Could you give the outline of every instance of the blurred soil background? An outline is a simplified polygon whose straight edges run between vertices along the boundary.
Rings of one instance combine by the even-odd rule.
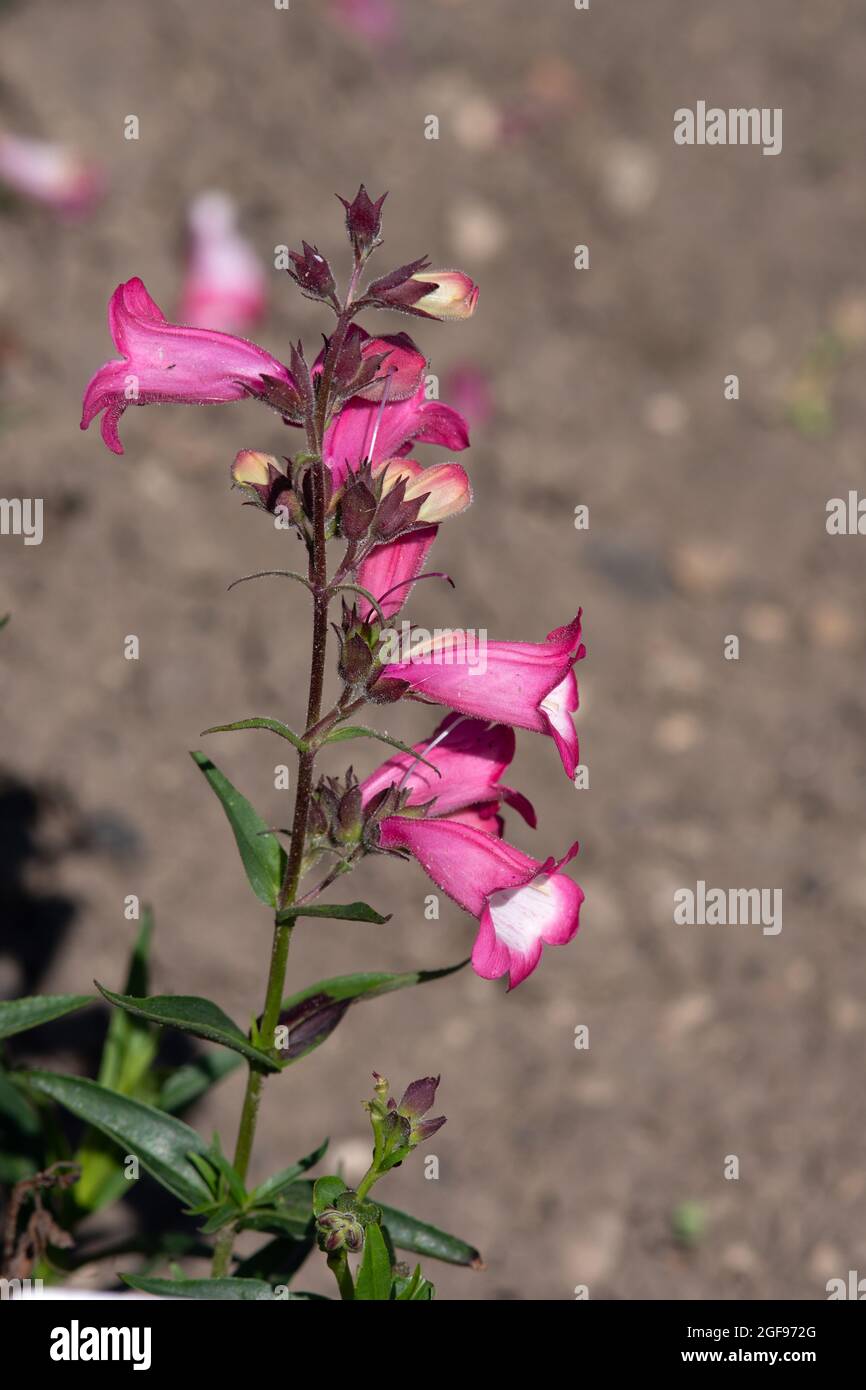
[[[364,1165],[371,1069],[400,1082],[441,1070],[440,1180],[426,1181],[420,1160],[394,1174],[383,1196],[476,1242],[487,1272],[428,1267],[444,1299],[570,1299],[579,1283],[595,1298],[824,1298],[826,1280],[866,1266],[864,1135],[866,739],[862,538],[827,535],[825,503],[864,484],[866,14],[855,0],[730,0],[726,5],[552,0],[428,0],[398,5],[397,28],[372,38],[349,21],[350,8],[318,1],[151,0],[28,0],[0,11],[2,126],[72,145],[106,166],[109,193],[89,217],[67,222],[9,201],[0,216],[1,495],[45,498],[44,544],[0,538],[0,610],[13,616],[0,641],[3,996],[121,986],[135,924],[124,921],[123,897],[135,892],[156,911],[154,991],[209,995],[241,1022],[260,1007],[270,945],[269,915],[251,899],[221,810],[187,755],[202,745],[272,823],[286,824],[289,802],[272,780],[282,747],[263,732],[198,738],[206,726],[260,713],[297,723],[305,697],[307,611],[302,591],[278,581],[225,588],[252,569],[297,566],[297,544],[229,491],[228,467],[240,446],[287,453],[300,439],[255,405],[128,411],[122,460],[77,428],[83,385],[112,351],[104,311],[116,283],[138,274],[170,317],[181,291],[184,212],[197,193],[219,187],[238,201],[243,229],[270,267],[275,245],[313,241],[346,274],[340,194],[389,189],[380,270],[420,255],[467,270],[482,286],[476,318],[454,328],[380,315],[375,328],[412,331],[452,403],[472,406],[474,508],[442,529],[434,559],[458,584],[419,587],[411,614],[423,626],[478,626],[494,637],[539,640],[583,605],[588,658],[579,666],[581,749],[591,788],[574,790],[547,740],[523,735],[510,779],[537,801],[539,831],[510,823],[513,841],[544,856],[582,841],[574,871],[587,895],[580,935],[512,994],[469,973],[357,1007],[322,1048],[266,1092],[253,1170],[260,1179],[328,1135],[351,1177]],[[417,868],[379,860],[357,873],[349,892],[395,913],[387,927],[321,922],[297,930],[289,985],[360,969],[438,967],[469,953],[474,925],[443,899],[440,922],[424,920],[428,882]],[[696,104],[784,108],[784,149],[676,147],[672,112]],[[782,888],[784,928],[674,926],[672,893],[701,879],[711,886]],[[267,322],[252,336],[280,357],[300,334],[313,352],[325,318],[272,269]],[[96,1039],[60,1029],[19,1039],[16,1057],[84,1069]],[[238,1071],[199,1107],[193,1122],[232,1143],[244,1080]],[[377,715],[381,726],[420,738],[431,725],[423,708]],[[380,760],[361,743],[351,746],[359,772]],[[300,1284],[327,1291],[327,1271],[314,1268]],[[125,635],[140,637],[140,661],[123,659]],[[589,245],[590,269],[573,269],[575,245]],[[727,635],[740,636],[740,660],[723,659]],[[739,1156],[740,1180],[724,1180],[726,1155]],[[123,138],[127,115],[140,117],[140,140]],[[729,373],[739,374],[740,400],[723,398]],[[573,526],[579,504],[591,509],[588,532]],[[590,1049],[574,1049],[577,1026],[589,1027]]]

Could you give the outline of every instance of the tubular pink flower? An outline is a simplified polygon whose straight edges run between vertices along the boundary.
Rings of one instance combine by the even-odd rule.
[[[383,497],[404,477],[407,482],[404,500],[409,501],[426,495],[417,517],[419,522],[436,523],[465,511],[472,503],[472,490],[466,470],[456,463],[443,463],[425,468],[415,460],[407,458],[387,460],[373,469],[373,476],[381,481]]]
[[[358,568],[358,583],[378,599],[385,617],[390,618],[397,614],[406,602],[416,579],[421,571],[438,530],[437,526],[427,526],[403,534],[393,541],[376,546]],[[363,599],[358,603],[362,621],[369,622],[377,617],[375,611]]]
[[[395,784],[410,792],[407,804],[414,807],[433,801],[429,814],[435,817],[459,818],[493,834],[502,834],[502,823],[497,814],[501,801],[511,806],[533,827],[537,824],[533,805],[520,793],[500,783],[500,778],[514,757],[516,739],[513,729],[501,724],[491,726],[484,721],[451,714],[446,717],[430,737],[414,746],[413,752],[427,760],[423,763],[408,753],[396,753],[360,784],[362,805],[366,806],[376,794]]]
[[[215,191],[200,195],[191,205],[188,218],[190,243],[188,262],[179,315],[183,323],[200,328],[236,333],[252,327],[262,319],[266,307],[265,276],[261,261],[250,243],[238,230],[236,205],[227,195]]]
[[[384,849],[408,849],[429,876],[456,903],[478,919],[479,928],[472,954],[473,968],[480,977],[493,980],[508,972],[510,990],[522,982],[538,965],[544,944],[561,945],[571,940],[578,930],[580,907],[585,896],[579,886],[560,870],[578,852],[576,842],[562,859],[541,862],[477,828],[449,819],[415,819],[395,815],[384,820],[380,827],[380,846]]]
[[[73,215],[87,211],[102,195],[105,184],[104,174],[95,166],[87,163],[71,150],[50,142],[9,134],[0,134],[0,180],[17,193],[63,214]]]
[[[118,286],[109,303],[109,326],[114,344],[123,357],[103,364],[85,389],[81,428],[86,429],[97,414],[104,412],[100,430],[107,447],[116,454],[124,453],[118,434],[118,423],[127,406],[164,402],[207,404],[235,401],[246,397],[248,388],[260,388],[263,373],[293,385],[291,375],[283,364],[250,341],[212,330],[178,326],[168,322],[138,277]]]
[[[572,665],[586,654],[581,638],[581,612],[571,624],[551,631],[545,643],[467,641],[467,633],[457,629],[433,634],[429,641],[411,645],[405,659],[384,665],[383,677],[407,681],[414,693],[465,714],[546,734],[553,737],[567,775],[573,779],[578,761],[578,739],[571,716],[578,706],[578,691]]]
[[[331,471],[335,486],[340,486],[368,457],[374,466],[382,461],[405,456],[414,443],[428,443],[438,445],[455,452],[468,448],[469,436],[466,420],[448,405],[426,400],[423,381],[412,395],[402,400],[388,399],[384,406],[357,396],[348,400],[327,428],[324,439],[324,458]]]

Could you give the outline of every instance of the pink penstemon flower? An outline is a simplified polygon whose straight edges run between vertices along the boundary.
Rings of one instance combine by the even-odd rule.
[[[578,930],[580,909],[584,896],[578,885],[560,870],[578,853],[576,842],[562,858],[539,861],[481,829],[453,819],[417,819],[396,815],[381,821],[379,846],[384,850],[408,850],[432,879],[455,902],[478,920],[479,928],[472,954],[473,969],[483,978],[494,979],[507,973],[511,990],[523,981],[538,966],[544,944],[562,945],[571,940]]]
[[[111,336],[122,358],[109,361],[96,372],[85,390],[81,426],[85,430],[96,416],[102,413],[101,432],[108,449],[117,454],[124,453],[118,434],[118,422],[128,406],[165,402],[192,404],[214,404],[244,399],[267,375],[292,386],[292,375],[282,363],[251,342],[222,332],[170,324],[139,279],[135,277],[117,288],[110,302],[108,316]]]
[[[581,613],[571,623],[550,632],[544,643],[484,641],[483,664],[472,658],[472,645],[466,643],[463,630],[448,630],[392,660],[386,660],[383,671],[386,678],[404,680],[412,693],[464,713],[545,734],[554,740],[567,775],[573,779],[578,762],[578,742],[572,716],[578,707],[577,683],[572,666],[586,654],[581,637]]]
[[[408,851],[447,895],[478,919],[479,930],[472,956],[473,967],[483,978],[495,978],[507,972],[512,989],[536,969],[544,944],[565,944],[577,932],[583,893],[561,869],[577,851],[576,843],[561,861],[540,861],[500,841],[505,827],[499,808],[505,803],[518,811],[532,827],[537,824],[534,809],[524,796],[500,781],[514,754],[515,736],[511,728],[453,714],[448,716],[430,738],[407,752],[393,756],[360,784],[362,804],[378,810],[380,849]],[[424,819],[400,814],[381,816],[388,792],[402,793],[401,808],[425,807]]]
[[[227,195],[213,190],[194,199],[188,214],[189,248],[179,313],[181,323],[199,328],[238,333],[254,327],[264,315],[266,302],[264,266],[251,244],[238,230],[236,205]]]
[[[373,547],[358,568],[358,583],[376,598],[386,619],[397,615],[408,600],[415,581],[423,569],[426,559],[438,533],[438,526],[428,525],[406,532],[394,540]],[[360,605],[361,615],[367,623],[375,617],[375,610],[362,598]]]
[[[483,810],[487,831],[502,834],[503,824],[498,812],[502,802],[520,813],[530,826],[536,826],[536,815],[531,803],[519,792],[501,783],[500,779],[514,757],[516,739],[512,728],[450,713],[429,738],[418,743],[409,751],[395,754],[359,784],[364,807],[387,788],[396,788],[406,793],[405,804],[412,807],[427,804],[429,815],[439,817],[470,816]]]
[[[372,200],[362,185],[352,202],[342,199],[354,267],[343,293],[324,254],[311,241],[288,253],[287,273],[305,297],[333,312],[336,322],[311,365],[300,342],[291,344],[284,363],[254,343],[215,329],[169,323],[138,278],[117,287],[108,311],[117,357],[98,370],[85,390],[82,429],[98,416],[108,449],[121,454],[117,423],[129,404],[229,402],[247,397],[265,404],[281,441],[237,450],[230,477],[245,503],[295,534],[306,550],[306,570],[264,570],[243,579],[279,575],[305,587],[311,601],[312,621],[305,720],[295,731],[279,718],[257,716],[209,728],[211,734],[265,728],[295,747],[299,762],[291,824],[273,831],[203,753],[193,754],[231,821],[251,889],[274,913],[274,935],[263,1011],[245,1035],[207,1001],[193,1001],[192,1022],[210,1019],[208,1035],[247,1054],[250,1067],[230,1182],[224,1155],[211,1148],[214,1180],[198,1208],[217,1233],[213,1277],[230,1274],[235,1233],[255,1220],[265,1232],[285,1213],[246,1185],[264,1076],[323,1042],[358,996],[408,985],[407,976],[336,978],[286,998],[288,942],[308,917],[339,917],[381,924],[388,920],[364,903],[333,904],[325,896],[331,885],[373,853],[415,859],[438,887],[477,922],[471,964],[485,980],[507,976],[510,990],[528,978],[542,959],[544,946],[568,943],[578,930],[583,891],[565,870],[578,845],[559,858],[534,856],[504,840],[506,811],[514,810],[534,829],[535,809],[506,779],[520,728],[552,737],[569,777],[577,765],[575,664],[584,654],[579,616],[540,642],[492,641],[465,628],[424,630],[400,617],[421,579],[451,579],[426,567],[440,528],[466,510],[473,496],[468,472],[450,457],[470,443],[466,421],[451,405],[428,398],[427,359],[407,333],[370,334],[355,321],[361,312],[394,309],[424,320],[467,319],[478,304],[478,288],[464,272],[435,270],[424,256],[364,284],[368,259],[380,244],[383,198]],[[367,1104],[374,1136],[373,1162],[353,1192],[335,1174],[313,1188],[315,1234],[345,1300],[358,1293],[347,1254],[368,1252],[382,1212],[366,1193],[442,1125],[442,1117],[427,1120],[439,1078],[422,1076],[395,1102],[383,1077],[374,1073],[375,1095]],[[442,705],[449,711],[431,735],[413,746],[355,721],[361,709],[407,699]],[[318,757],[342,741],[376,738],[397,749],[360,783],[350,767],[342,776],[315,776]],[[418,1271],[409,1282],[389,1268],[387,1243],[379,1232],[378,1270],[362,1266],[358,1288],[381,1284],[382,1298],[427,1297]],[[338,693],[331,704],[326,679],[330,629],[336,631]],[[414,455],[426,444],[441,452],[426,463]],[[146,1018],[154,1000],[133,1001]]]
[[[74,216],[88,212],[103,194],[106,180],[103,171],[71,150],[56,143],[0,132],[0,183],[33,202],[39,203],[64,216]]]

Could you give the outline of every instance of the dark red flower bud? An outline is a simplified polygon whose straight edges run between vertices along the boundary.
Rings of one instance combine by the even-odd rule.
[[[423,1121],[412,1126],[412,1140],[414,1144],[419,1144],[424,1142],[430,1138],[446,1123],[446,1116],[442,1116]]]
[[[351,484],[344,493],[340,505],[340,531],[349,540],[359,540],[366,536],[377,510],[377,500],[368,486],[363,481],[359,480]]]
[[[412,1119],[416,1119],[424,1115],[432,1107],[440,1081],[440,1076],[419,1078],[408,1085],[398,1105],[398,1111]]]
[[[307,465],[296,480],[296,487],[299,487],[305,513],[312,520],[314,513],[314,487],[312,467]],[[330,469],[326,467],[322,469],[322,475],[325,511],[329,510],[334,490],[333,477]]]
[[[367,697],[377,704],[392,703],[401,699],[409,688],[409,682],[393,677],[382,676],[381,672],[367,685]]]
[[[306,296],[314,299],[334,301],[336,288],[335,281],[329,264],[316,248],[302,241],[302,253],[288,252],[293,265],[287,268],[287,272]]]
[[[350,685],[358,685],[367,678],[373,663],[373,657],[369,647],[363,637],[356,633],[344,639],[338,667],[341,679]]]
[[[344,837],[356,838],[360,836],[362,801],[360,787],[356,784],[346,791],[340,801],[338,811],[338,821],[339,827]]]
[[[346,227],[357,261],[363,261],[381,240],[381,213],[387,192],[374,202],[369,198],[363,183],[351,204],[340,196],[340,200],[346,210]]]
[[[304,399],[302,393],[295,384],[265,374],[261,376],[262,389],[253,390],[248,388],[255,397],[281,414],[286,421],[296,423],[304,418]]]
[[[410,500],[405,499],[408,480],[402,476],[380,501],[371,529],[372,535],[378,540],[383,542],[393,540],[416,524],[420,512],[429,494],[424,494]]]

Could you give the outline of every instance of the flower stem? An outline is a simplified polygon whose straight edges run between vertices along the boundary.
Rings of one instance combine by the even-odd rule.
[[[308,411],[306,430],[312,453],[313,534],[309,560],[309,584],[313,597],[313,622],[306,729],[314,729],[321,721],[331,591],[328,582],[325,524],[325,467],[322,451],[336,364],[353,315],[351,303],[359,274],[356,266],[345,305],[341,310],[325,356],[318,394]],[[279,921],[280,917],[296,900],[302,872],[317,745],[300,750],[290,846],[283,881],[277,901],[277,912],[263,1014],[259,1034],[259,1045],[265,1052],[272,1051],[284,993],[287,962],[294,921]],[[241,1180],[245,1182],[254,1143],[265,1074],[253,1062],[249,1069],[233,1163]],[[224,1277],[229,1271],[236,1232],[232,1224],[221,1232],[215,1246],[212,1267],[212,1277]],[[345,1262],[336,1274],[343,1298],[354,1296],[351,1275]],[[351,1293],[344,1289],[346,1279]]]
[[[355,1300],[355,1289],[345,1250],[339,1250],[328,1255],[327,1264],[334,1274],[339,1290],[342,1301]]]

